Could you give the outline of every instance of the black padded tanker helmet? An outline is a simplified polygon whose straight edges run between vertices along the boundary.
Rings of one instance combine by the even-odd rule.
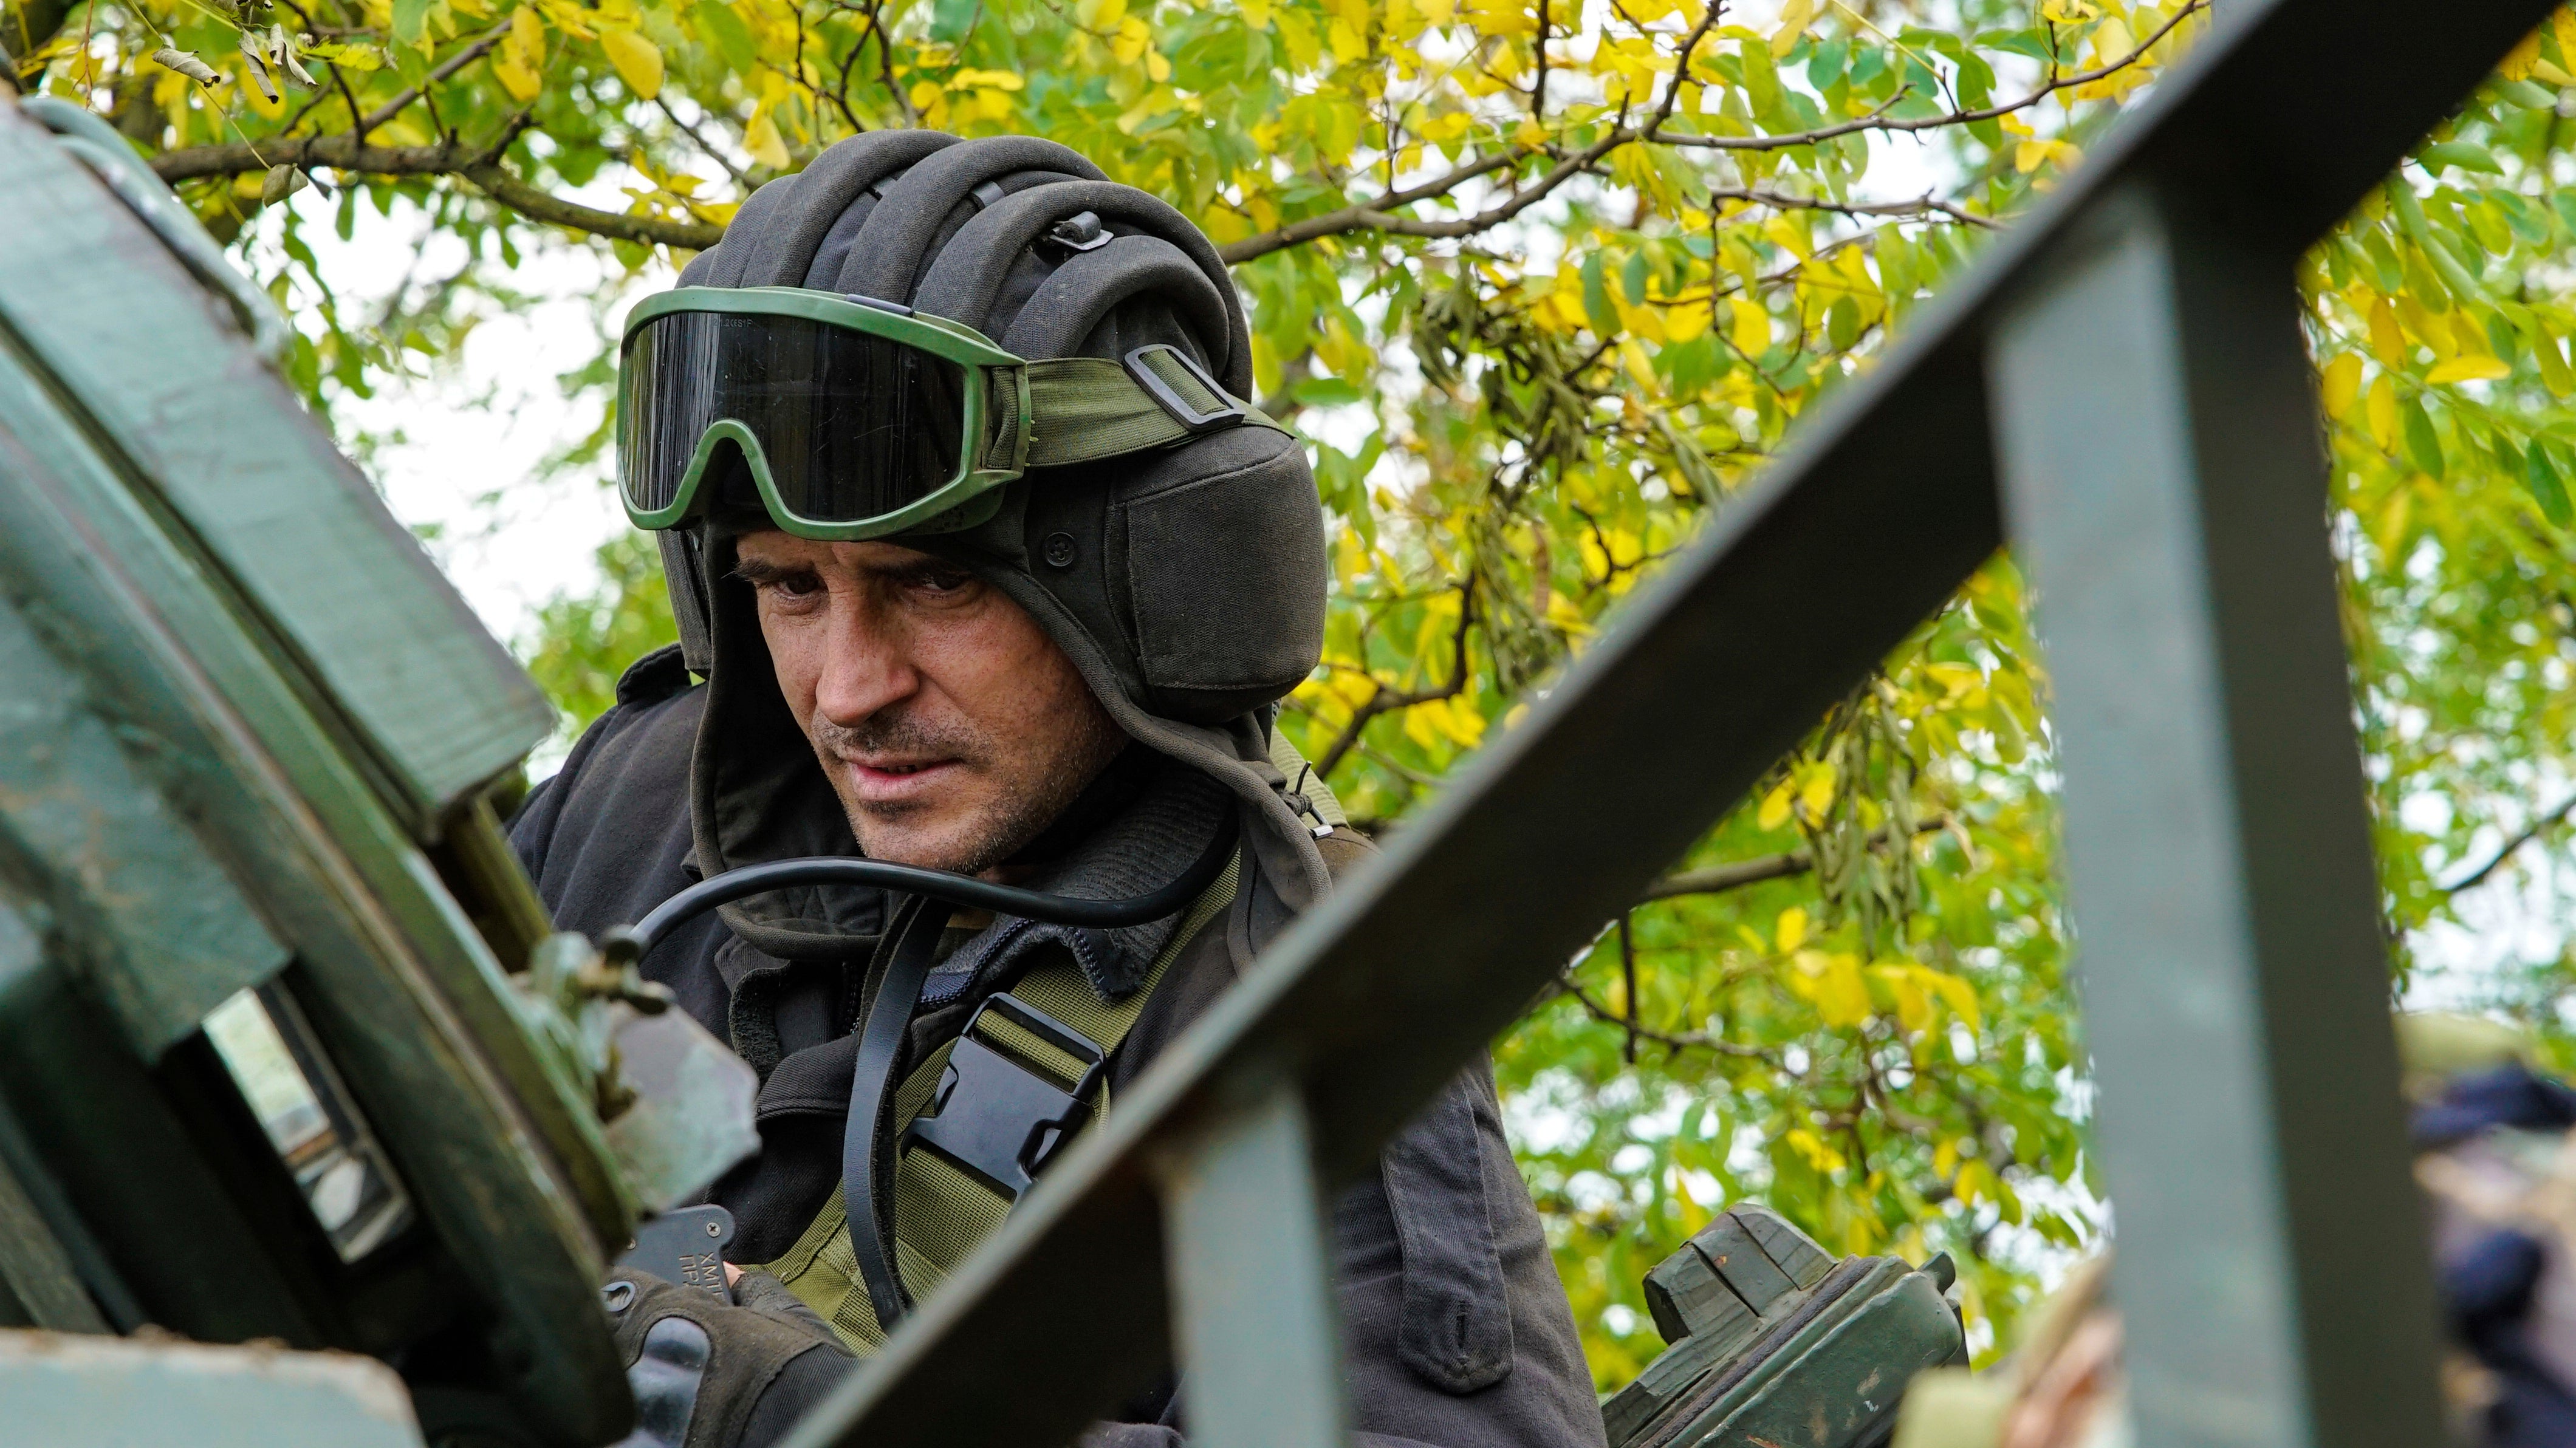
[[[1327,561],[1320,504],[1301,443],[1254,413],[1253,419],[1088,464],[1030,467],[966,528],[945,517],[889,539],[955,561],[1018,602],[1069,657],[1118,725],[1134,740],[1219,779],[1240,799],[1246,841],[1289,906],[1307,904],[1325,885],[1323,861],[1269,761],[1269,708],[1307,676],[1321,655]],[[1018,136],[965,140],[933,131],[876,131],[839,142],[799,173],[766,183],[744,203],[721,243],[687,264],[681,287],[788,287],[900,306],[970,327],[1020,359],[1123,358],[1160,343],[1239,400],[1252,391],[1250,346],[1242,305],[1213,246],[1191,221],[1146,192],[1110,182],[1083,156],[1053,141]],[[738,455],[706,464],[717,500],[699,519],[659,534],[686,664],[710,683],[691,779],[698,866],[708,874],[785,856],[847,853],[850,828],[775,684],[748,587],[731,577],[734,537],[767,523]],[[874,892],[802,887],[726,906],[727,922],[759,950],[793,959],[847,952],[850,936],[877,933],[883,901]]]

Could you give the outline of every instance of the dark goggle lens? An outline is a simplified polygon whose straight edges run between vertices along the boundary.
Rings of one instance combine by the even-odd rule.
[[[796,518],[817,523],[856,523],[890,514],[953,482],[962,472],[967,368],[901,343],[802,318],[677,311],[651,320],[628,340],[622,368],[618,441],[620,483],[630,507],[651,514],[671,507],[706,429],[720,420],[738,421],[759,441],[782,506]]]

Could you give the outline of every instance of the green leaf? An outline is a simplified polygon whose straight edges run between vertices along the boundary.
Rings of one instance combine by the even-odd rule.
[[[715,0],[700,0],[691,13],[700,33],[728,69],[740,74],[753,70],[757,55],[756,42],[744,22],[730,7]]]
[[[1291,389],[1291,395],[1298,402],[1309,407],[1327,407],[1349,405],[1365,400],[1366,394],[1355,384],[1341,377],[1309,377]]]
[[[1583,284],[1583,298],[1586,316],[1597,337],[1605,339],[1616,337],[1620,331],[1618,316],[1608,292],[1603,254],[1597,251],[1586,258],[1580,273]]]
[[[2465,142],[2452,141],[2429,144],[2418,153],[2418,158],[2428,172],[2435,172],[2444,167],[2501,175],[2504,171],[2487,149]]]
[[[2443,478],[2445,460],[2442,444],[2432,420],[2419,399],[2410,397],[2401,402],[2402,432],[2408,458],[2419,471],[2437,480]]]
[[[2495,82],[2495,89],[2500,96],[2525,109],[2538,110],[2554,110],[2559,98],[2556,92],[2527,80]]]
[[[1827,314],[1828,343],[1837,351],[1848,350],[1858,339],[1863,325],[1859,309],[1853,298],[1846,296],[1833,303]]]
[[[1648,261],[1643,251],[1632,253],[1623,267],[1622,279],[1624,292],[1630,307],[1640,307],[1647,301]]]
[[[1851,56],[1851,44],[1848,38],[1838,37],[1817,46],[1807,68],[1807,78],[1811,87],[1822,93],[1842,78]]]
[[[392,32],[395,45],[427,52],[429,47],[426,25],[433,0],[392,0]]]
[[[2536,437],[2528,451],[2523,472],[2524,485],[2545,517],[2554,524],[2565,528],[2571,521],[2571,504],[2561,478],[2548,457],[2548,445]]]
[[[933,7],[930,33],[933,39],[943,44],[954,45],[964,41],[973,27],[982,8],[982,0],[937,0]]]

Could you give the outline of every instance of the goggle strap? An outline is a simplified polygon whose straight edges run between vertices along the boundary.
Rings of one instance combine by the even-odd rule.
[[[1249,405],[1210,389],[1185,366],[1168,367],[1161,349],[1145,349],[1135,359],[1137,368],[1149,368],[1176,401],[1161,400],[1124,363],[1102,358],[1047,358],[1026,364],[1033,425],[1026,460],[1029,467],[1059,466],[1094,461],[1164,446],[1214,429],[1186,421],[1180,413],[1223,418],[1217,426],[1258,425],[1285,433],[1289,430]]]

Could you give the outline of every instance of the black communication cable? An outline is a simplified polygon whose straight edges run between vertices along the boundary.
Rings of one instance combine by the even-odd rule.
[[[1014,917],[1067,925],[1106,928],[1138,925],[1185,910],[1221,873],[1236,848],[1239,832],[1231,818],[1187,871],[1151,894],[1117,900],[1091,900],[1028,890],[949,872],[854,857],[806,857],[749,866],[709,878],[672,896],[632,926],[609,930],[602,944],[612,961],[638,961],[678,926],[712,908],[765,891],[805,884],[866,885]]]

